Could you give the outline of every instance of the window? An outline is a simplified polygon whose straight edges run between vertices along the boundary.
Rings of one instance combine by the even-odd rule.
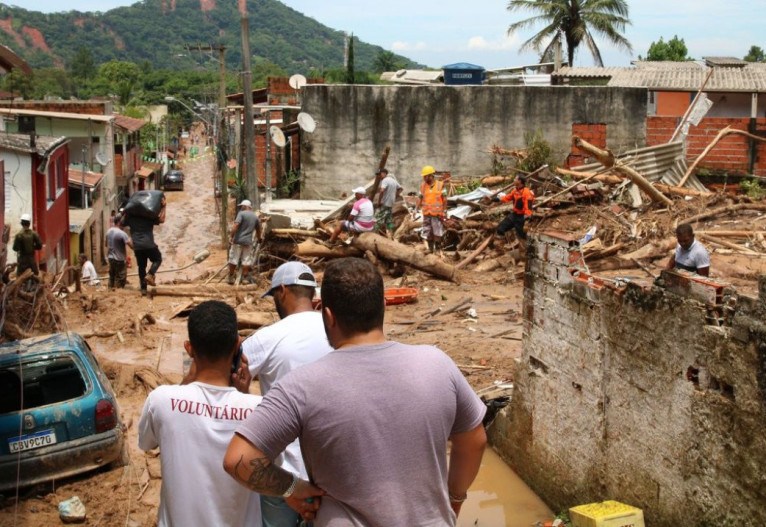
[[[0,367],[0,414],[35,408],[73,399],[84,395],[87,391],[87,386],[79,366],[74,357],[66,355],[47,356],[42,359],[22,360],[21,364],[15,363],[10,366]]]

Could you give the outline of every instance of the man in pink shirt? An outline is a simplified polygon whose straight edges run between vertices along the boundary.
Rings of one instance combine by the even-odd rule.
[[[353,190],[356,200],[349,215],[348,220],[342,221],[336,228],[329,241],[333,244],[342,231],[353,233],[369,232],[374,229],[376,222],[374,216],[374,208],[372,202],[366,197],[366,189],[360,186]]]

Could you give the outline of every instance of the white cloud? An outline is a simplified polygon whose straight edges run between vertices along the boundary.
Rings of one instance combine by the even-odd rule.
[[[517,47],[517,39],[514,37],[507,37],[507,36],[492,40],[488,40],[482,36],[475,36],[470,38],[467,43],[467,49],[472,50],[497,51],[503,51],[515,48]]]

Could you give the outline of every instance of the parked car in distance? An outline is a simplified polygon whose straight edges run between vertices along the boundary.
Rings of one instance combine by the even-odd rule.
[[[184,175],[182,171],[178,170],[171,170],[163,177],[163,190],[179,190],[183,191],[184,185]]]
[[[17,485],[23,487],[82,473],[107,465],[119,466],[127,463],[127,446],[125,442],[125,429],[120,418],[116,398],[110,383],[84,339],[76,333],[59,333],[0,344],[0,492],[15,490]]]

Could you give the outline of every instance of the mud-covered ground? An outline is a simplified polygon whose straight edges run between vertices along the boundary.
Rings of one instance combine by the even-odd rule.
[[[183,342],[186,337],[185,318],[174,316],[193,299],[185,297],[161,296],[150,298],[138,295],[138,277],[130,277],[128,289],[109,292],[103,287],[84,287],[84,292],[71,294],[64,302],[67,329],[81,333],[106,335],[87,338],[114,384],[128,436],[132,463],[123,468],[101,471],[21,491],[19,497],[5,496],[0,509],[0,526],[58,525],[57,503],[76,495],[83,501],[88,512],[87,526],[150,526],[155,525],[161,479],[159,459],[137,450],[136,424],[147,393],[160,383],[180,381],[184,363]],[[514,380],[515,363],[521,352],[521,320],[522,284],[516,273],[523,269],[504,254],[499,243],[487,256],[500,258],[502,268],[489,272],[463,271],[460,284],[437,280],[421,272],[409,271],[402,280],[386,279],[388,284],[416,287],[419,292],[417,302],[387,308],[385,329],[391,340],[437,345],[453,358],[476,390]],[[186,176],[185,191],[168,193],[167,222],[155,231],[163,256],[163,272],[188,266],[195,255],[206,248],[211,254],[207,259],[186,269],[158,274],[158,284],[205,282],[225,264],[225,255],[222,249],[213,194],[212,155],[188,161],[184,168]],[[744,290],[753,290],[752,277],[766,268],[765,259],[728,254],[713,254],[713,274],[728,278]],[[212,281],[240,312],[274,312],[271,300],[260,298],[260,293],[267,288],[268,278],[264,273],[259,291],[231,294],[232,288],[216,278]],[[588,218],[553,221],[549,227],[578,232],[587,229]],[[468,300],[464,309],[446,314],[433,314],[440,307],[442,311]],[[642,270],[631,269],[617,274],[644,277]],[[155,323],[136,322],[147,314]],[[661,261],[650,270],[658,272]],[[735,224],[726,228],[744,228]]]

